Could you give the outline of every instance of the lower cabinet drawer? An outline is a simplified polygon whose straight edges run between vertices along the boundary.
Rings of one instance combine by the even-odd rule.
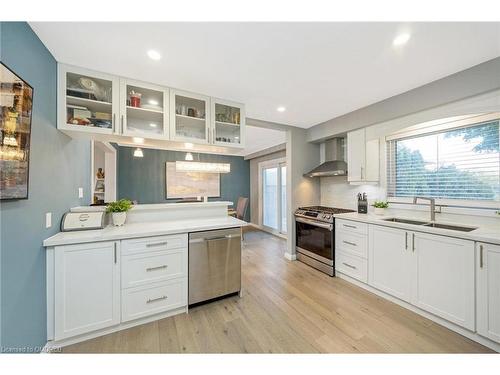
[[[179,248],[188,248],[188,234],[179,234],[177,235],[171,235],[150,237],[124,240],[121,241],[121,255],[128,255],[149,252],[164,251]]]
[[[152,315],[187,306],[187,278],[180,278],[161,283],[156,283],[144,286],[122,290],[122,322],[125,322]]]
[[[337,230],[335,234],[335,242],[336,240],[335,248],[345,253],[350,254],[364,258],[367,258],[368,248],[367,244],[368,240],[366,235],[365,235]]]
[[[144,285],[153,282],[160,282],[176,278],[187,276],[187,248],[174,250],[157,252],[142,253],[133,255],[123,256],[121,260],[122,289]]]
[[[336,251],[335,258],[335,266],[336,270],[353,278],[366,283],[368,280],[368,273],[367,260],[353,255],[346,254],[340,251]]]

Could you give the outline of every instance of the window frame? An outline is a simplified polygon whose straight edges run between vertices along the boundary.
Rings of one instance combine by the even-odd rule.
[[[394,133],[385,137],[386,177],[384,181],[386,190],[387,199],[389,203],[402,204],[413,204],[413,197],[408,197],[390,196],[389,186],[396,186],[396,178],[395,167],[396,159],[395,157],[396,147],[391,147],[390,143],[402,140],[443,133],[452,130],[470,127],[484,123],[495,121],[500,121],[500,111],[492,113],[466,116],[457,120],[444,119],[441,121],[433,121],[431,125],[425,124],[412,126],[402,131]],[[500,209],[500,200],[450,199],[452,198],[435,198],[436,205],[459,208],[472,209],[487,209],[496,210]]]

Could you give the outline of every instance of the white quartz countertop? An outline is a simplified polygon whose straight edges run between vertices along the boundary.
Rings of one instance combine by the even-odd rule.
[[[219,229],[231,227],[239,227],[246,226],[247,222],[228,216],[226,217],[174,220],[155,222],[127,223],[123,226],[117,227],[111,225],[99,230],[92,230],[68,232],[61,232],[47,239],[43,242],[43,246],[48,247],[73,244],[117,240],[173,234]]]
[[[454,221],[436,220],[437,223],[465,226],[468,227],[478,227],[475,230],[468,232],[429,227],[420,225],[408,224],[384,221],[384,219],[395,217],[413,220],[421,220],[429,222],[431,220],[426,220],[419,217],[413,217],[409,215],[380,215],[352,213],[347,213],[343,214],[338,214],[334,215],[335,218],[342,219],[351,220],[365,223],[374,224],[414,231],[448,236],[451,237],[465,239],[487,243],[500,244],[500,219],[494,224],[475,224],[473,218],[465,215],[459,220]]]

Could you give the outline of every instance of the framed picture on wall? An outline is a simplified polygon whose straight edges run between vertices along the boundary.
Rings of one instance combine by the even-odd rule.
[[[0,200],[28,199],[29,177],[30,141],[33,98],[33,88],[9,68],[0,62]]]
[[[220,197],[220,174],[216,173],[184,172],[180,172],[176,171],[176,162],[166,162],[166,199],[172,199],[191,198],[207,196],[208,197]]]

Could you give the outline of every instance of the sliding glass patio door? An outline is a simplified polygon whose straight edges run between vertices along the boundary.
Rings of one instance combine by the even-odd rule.
[[[266,229],[276,233],[286,233],[287,229],[286,212],[286,163],[281,159],[274,161],[262,163],[261,168],[261,211],[262,213],[261,218],[262,226]]]

